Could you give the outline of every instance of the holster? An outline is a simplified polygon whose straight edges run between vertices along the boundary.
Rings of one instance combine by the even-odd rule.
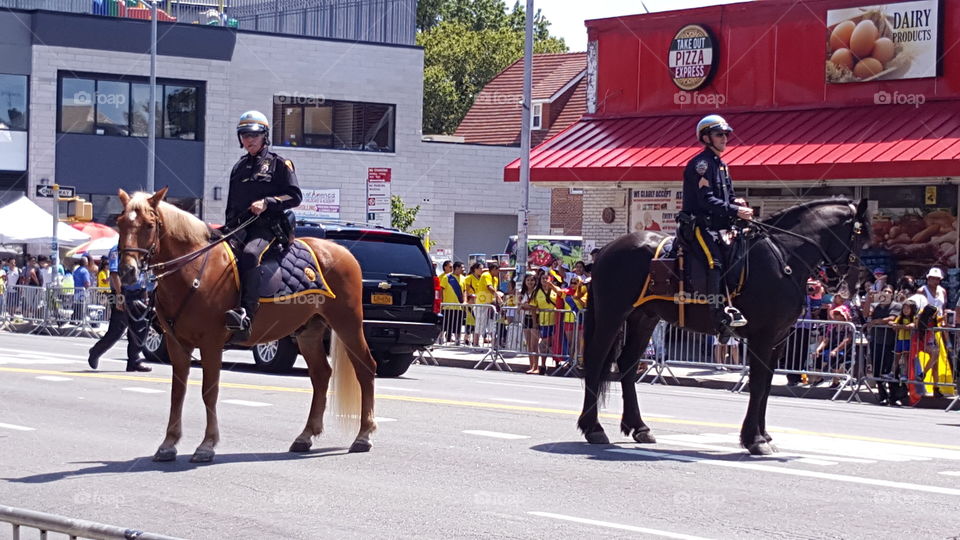
[[[285,210],[282,216],[273,220],[270,229],[282,250],[293,242],[296,222],[296,218],[295,213],[291,210]]]

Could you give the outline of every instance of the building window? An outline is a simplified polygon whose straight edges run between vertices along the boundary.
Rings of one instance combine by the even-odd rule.
[[[61,76],[59,85],[60,93],[59,132],[105,135],[147,137],[148,133],[150,104],[149,100],[150,88],[145,80],[133,80],[123,77],[97,76],[78,77],[72,76]],[[154,106],[156,113],[156,137],[161,138],[191,140],[201,140],[202,86],[180,83],[157,84]]]
[[[28,126],[27,115],[27,77],[22,75],[14,75],[0,74],[0,130],[26,131]]]
[[[395,152],[395,105],[323,100],[319,103],[291,104],[286,96],[275,96],[273,138],[276,145],[378,152]]]
[[[542,103],[534,103],[532,106],[532,114],[531,129],[538,130],[543,129],[542,114],[543,107]]]

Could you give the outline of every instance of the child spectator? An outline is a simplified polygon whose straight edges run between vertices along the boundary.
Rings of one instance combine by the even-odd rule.
[[[854,340],[849,327],[841,324],[832,324],[827,326],[821,340],[816,349],[815,355],[821,359],[822,369],[838,374],[843,374],[848,366],[850,350]],[[842,305],[831,309],[830,314],[831,320],[841,323],[850,321],[851,315],[848,307]],[[840,384],[839,379],[835,378],[830,388],[837,388]],[[815,384],[823,383],[822,379]]]
[[[539,290],[537,274],[528,272],[524,277],[518,300],[519,307],[523,314],[522,328],[530,365],[527,374],[539,374],[539,357],[538,353],[539,345],[539,328],[535,321],[536,307],[533,296],[535,292]]]

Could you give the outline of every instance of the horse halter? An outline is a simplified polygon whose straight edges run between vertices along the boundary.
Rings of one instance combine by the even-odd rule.
[[[160,242],[160,236],[163,225],[158,213],[154,229],[154,233],[148,249],[137,247],[124,247],[119,249],[121,256],[125,253],[130,252],[137,254],[136,258],[142,274],[152,275],[150,261],[156,253]]]

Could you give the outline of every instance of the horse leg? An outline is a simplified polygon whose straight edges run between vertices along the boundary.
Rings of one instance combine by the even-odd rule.
[[[339,409],[351,415],[355,414],[356,390],[359,385],[360,417],[360,428],[357,436],[350,448],[350,452],[365,452],[372,449],[371,436],[376,429],[374,417],[374,381],[376,374],[376,362],[372,356],[363,334],[362,317],[359,311],[350,309],[325,315],[335,334],[335,338],[332,343],[332,351],[334,387],[334,397]],[[355,382],[346,378],[352,367],[355,377]]]
[[[759,433],[769,445],[770,449],[774,452],[778,452],[779,448],[772,443],[772,436],[767,432],[765,424],[765,416],[767,408],[767,402],[772,389],[772,384],[766,386],[766,391],[763,397],[760,408],[759,429]],[[786,344],[785,339],[781,339],[779,343],[773,350],[771,358],[771,378],[775,363],[780,359]]]
[[[218,346],[207,346],[201,349],[201,362],[203,371],[202,384],[202,395],[206,412],[206,426],[204,438],[193,454],[190,461],[196,463],[204,463],[212,461],[215,454],[215,447],[219,440],[219,429],[216,409],[218,397],[220,376],[222,360],[222,348]]]
[[[772,381],[774,367],[772,358],[773,354],[773,347],[769,339],[755,338],[748,343],[748,353],[750,361],[750,376],[749,383],[750,393],[748,409],[742,425],[740,437],[741,445],[753,455],[769,455],[774,452],[762,432],[762,424],[765,414],[766,397],[769,393]]]
[[[332,373],[331,367],[327,360],[323,339],[326,327],[321,317],[313,317],[297,337],[300,350],[306,360],[313,389],[313,395],[306,425],[301,433],[290,446],[290,452],[306,452],[310,450],[313,437],[321,434],[323,430],[323,416],[325,411],[329,381]]]
[[[165,437],[152,459],[159,462],[174,461],[178,452],[176,446],[182,435],[182,413],[190,367],[192,349],[186,349],[174,339],[167,340],[167,348],[172,370],[171,402],[168,423]]]
[[[621,383],[623,398],[623,412],[621,422],[621,432],[626,435],[631,435],[637,443],[655,443],[656,439],[650,432],[650,428],[643,422],[639,408],[636,385],[639,360],[653,333],[658,321],[644,315],[639,311],[635,311],[628,319],[626,331],[626,342],[617,360]]]
[[[583,408],[578,421],[578,427],[590,444],[609,444],[609,440],[599,422],[598,416],[599,408],[599,399],[605,379],[613,362],[612,353],[613,344],[618,335],[621,325],[622,318],[618,318],[615,322],[598,325],[588,320],[588,324],[595,324],[592,332],[588,331],[587,343],[584,352],[584,382],[585,390]],[[596,317],[596,310],[587,313],[587,317]]]

